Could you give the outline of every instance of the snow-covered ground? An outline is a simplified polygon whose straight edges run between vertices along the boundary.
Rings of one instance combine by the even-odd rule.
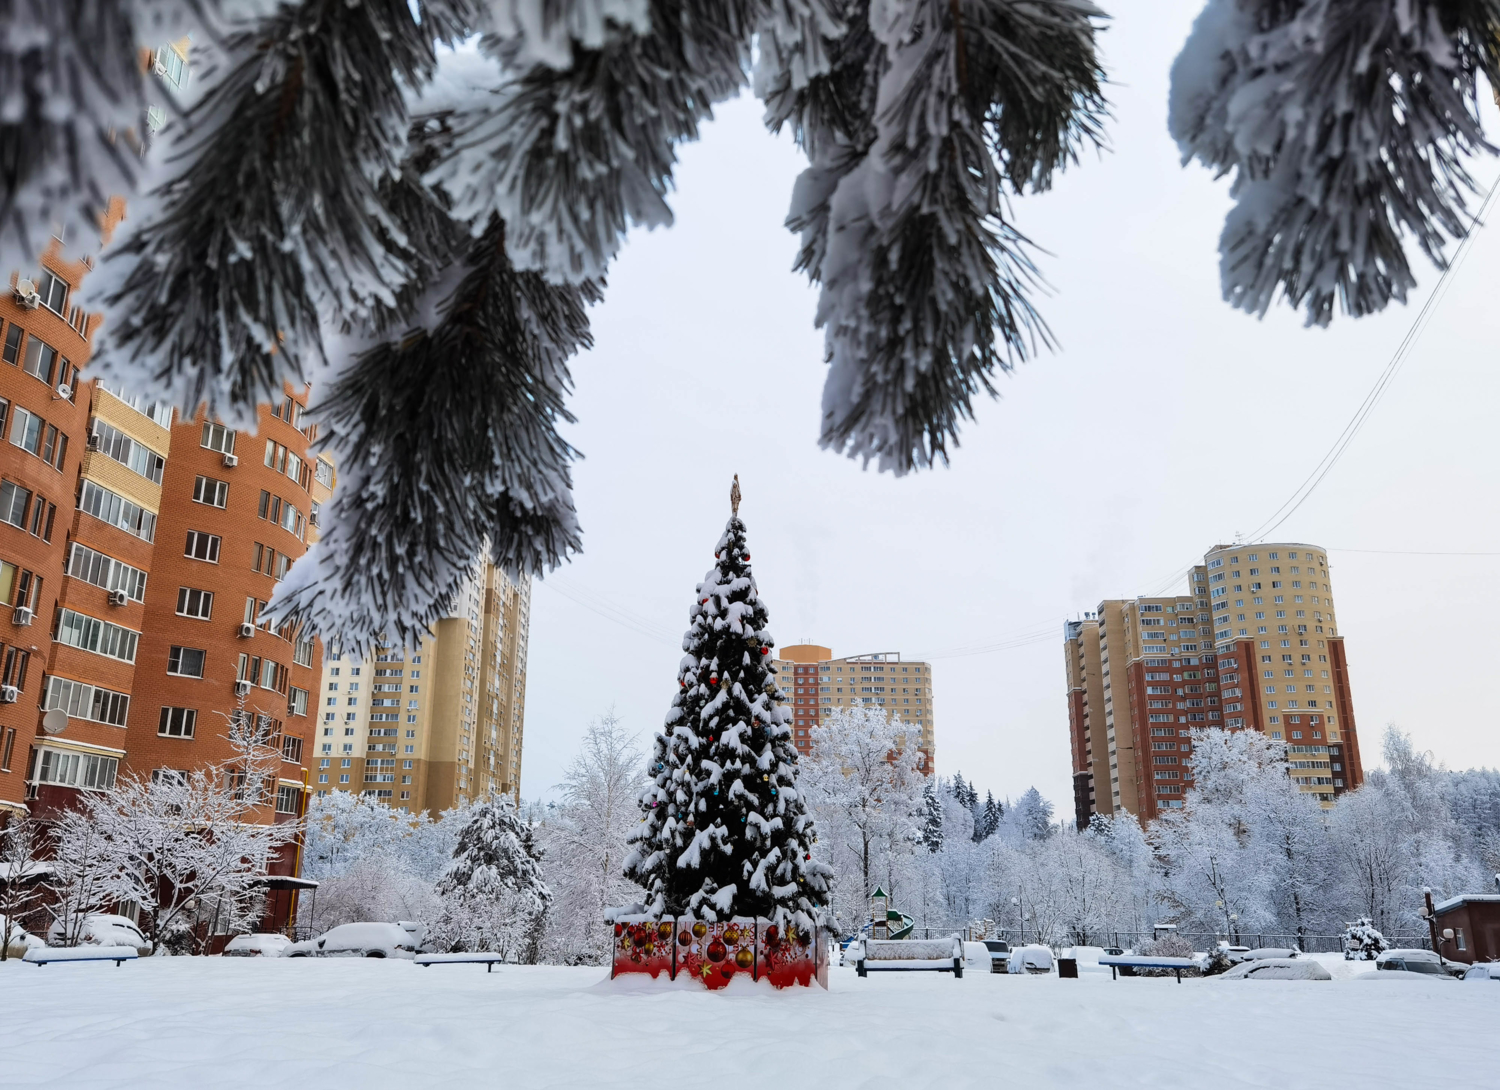
[[[506,967],[488,975],[481,965],[418,966],[406,960],[151,958],[128,964],[0,965],[0,1086],[90,1089],[300,1086],[376,1088],[553,1087],[818,1087],[1101,1087],[1412,1088],[1500,1085],[1494,1031],[1500,1024],[1500,988],[1490,983],[1348,979],[1363,967],[1333,959],[1324,962],[1341,977],[1327,982],[1110,979],[1108,973],[1086,972],[1080,980],[981,974],[889,973],[858,980],[851,969],[832,969],[830,990],[773,991],[750,984],[716,993],[639,981],[607,983],[602,968]]]

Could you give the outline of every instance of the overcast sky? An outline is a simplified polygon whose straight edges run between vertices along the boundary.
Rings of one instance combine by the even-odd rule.
[[[843,654],[888,650],[934,661],[936,765],[1004,798],[1036,785],[1065,815],[1072,810],[1061,624],[1104,599],[1156,591],[1216,543],[1255,529],[1290,496],[1344,428],[1411,325],[1439,273],[1419,263],[1420,295],[1380,316],[1311,331],[1286,307],[1258,322],[1219,300],[1216,250],[1228,183],[1181,164],[1165,129],[1168,69],[1202,0],[1118,0],[1102,46],[1112,82],[1111,150],[1067,172],[1051,193],[1016,202],[1016,221],[1041,247],[1051,295],[1040,303],[1060,345],[999,382],[1002,399],[981,402],[947,468],[894,479],[817,447],[823,340],[812,324],[816,293],[791,270],[797,241],[781,226],[802,158],[789,139],[769,136],[749,95],[723,106],[699,143],[682,148],[671,229],[634,233],[610,274],[607,300],[593,311],[596,348],[575,361],[572,440],[586,455],[574,474],[586,552],[533,590],[522,792],[534,798],[559,783],[587,721],[613,707],[645,746],[669,707],[689,604],[727,518],[730,477],[740,474],[755,572],[779,645],[815,641]],[[1490,682],[1500,661],[1500,561],[1495,412],[1500,228],[1482,232],[1392,387],[1336,467],[1275,538],[1326,546],[1351,672],[1354,707],[1367,766],[1377,764],[1384,725],[1394,721],[1451,766],[1500,765],[1500,734]],[[1487,159],[1476,170],[1487,189],[1497,166]]]

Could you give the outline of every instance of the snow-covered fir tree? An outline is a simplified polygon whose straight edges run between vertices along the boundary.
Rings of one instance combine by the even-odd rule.
[[[539,851],[529,825],[521,820],[509,795],[492,793],[471,806],[450,863],[435,887],[444,904],[435,931],[439,941],[454,949],[486,949],[520,953],[525,961],[535,959],[553,896],[544,879]]]
[[[663,730],[657,734],[648,765],[649,781],[640,799],[641,817],[624,873],[646,890],[647,906],[653,915],[691,914],[711,919],[758,917],[810,926],[828,899],[828,867],[813,858],[814,826],[798,786],[798,757],[771,663],[772,640],[768,630],[768,612],[754,581],[745,525],[738,516],[739,490],[737,477],[730,497],[734,512],[715,549],[715,564],[697,587],[674,697]]]
[[[942,849],[944,840],[944,828],[942,804],[934,784],[930,781],[923,785],[922,796],[922,825],[921,838],[923,846],[930,852],[937,852]]]

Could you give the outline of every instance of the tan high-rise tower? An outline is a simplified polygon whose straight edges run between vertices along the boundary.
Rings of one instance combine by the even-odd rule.
[[[320,796],[338,790],[363,793],[402,810],[439,812],[494,790],[519,797],[530,594],[530,580],[514,582],[493,564],[479,562],[448,616],[438,622],[417,650],[382,646],[366,659],[329,658],[324,669],[314,788]]]
[[[1336,625],[1326,549],[1302,544],[1216,545],[1190,574],[1188,594],[1101,601],[1097,612],[1065,623],[1065,658],[1075,786],[1075,816],[1081,828],[1094,813],[1110,814],[1123,810],[1149,821],[1163,810],[1182,806],[1192,780],[1190,731],[1197,728],[1257,729],[1287,743],[1289,772],[1300,788],[1327,803],[1364,782],[1344,645]]]
[[[794,741],[800,754],[809,752],[811,729],[836,708],[860,704],[886,708],[900,722],[910,724],[919,738],[918,747],[927,755],[922,768],[929,773],[934,769],[935,747],[934,708],[931,664],[924,662],[903,661],[899,652],[873,653],[835,659],[830,648],[806,644],[783,647],[775,664],[779,683],[786,696],[786,704],[793,712]]]

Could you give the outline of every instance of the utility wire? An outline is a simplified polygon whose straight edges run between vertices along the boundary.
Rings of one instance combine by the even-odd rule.
[[[1500,192],[1500,178],[1488,192],[1469,230],[1461,241],[1453,259],[1443,271],[1437,286],[1428,297],[1389,362],[1328,452],[1291,496],[1271,516],[1249,535],[1250,542],[1263,541],[1298,510],[1340,459],[1386,391],[1413,348],[1471,250],[1486,215]]]

